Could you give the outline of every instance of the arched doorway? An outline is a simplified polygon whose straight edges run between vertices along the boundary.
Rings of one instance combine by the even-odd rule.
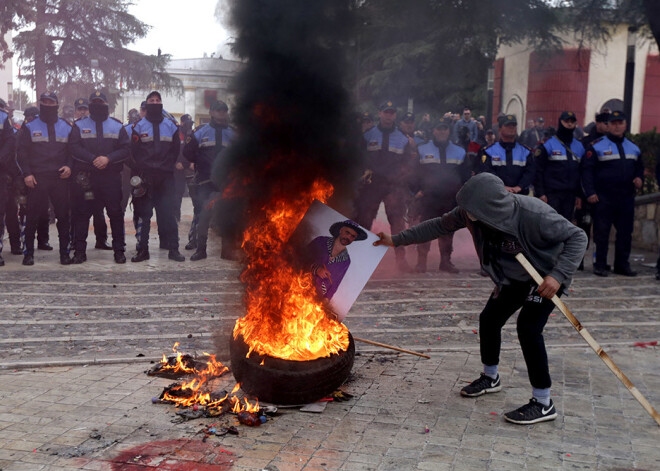
[[[517,95],[513,95],[509,100],[506,106],[505,110],[505,114],[512,114],[516,116],[518,123],[518,129],[520,133],[525,127],[525,109],[523,105],[522,99]]]

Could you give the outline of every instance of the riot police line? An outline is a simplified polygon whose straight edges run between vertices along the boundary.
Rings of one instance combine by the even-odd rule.
[[[233,130],[228,124],[228,106],[219,100],[211,104],[211,122],[193,130],[190,115],[183,115],[181,126],[164,110],[160,93],[152,90],[141,105],[140,111],[130,110],[128,125],[110,116],[107,96],[97,90],[88,97],[76,100],[75,121],[69,121],[59,116],[59,102],[56,93],[41,93],[39,107],[25,109],[25,119],[20,128],[14,127],[4,102],[0,103],[0,266],[5,265],[1,253],[5,225],[8,229],[12,255],[23,255],[22,265],[34,266],[35,240],[37,250],[53,250],[48,237],[49,207],[54,214],[58,236],[59,261],[64,265],[84,263],[87,259],[87,242],[90,220],[94,220],[95,249],[112,250],[117,264],[126,263],[124,216],[129,194],[133,208],[133,221],[136,233],[136,250],[130,261],[138,263],[150,259],[149,240],[151,220],[155,211],[161,249],[168,249],[168,258],[179,263],[186,260],[179,250],[178,222],[183,191],[177,192],[176,170],[194,166],[196,172],[188,178],[195,214],[186,249],[195,250],[190,259],[194,261],[206,258],[206,246],[210,220],[210,200],[218,197],[218,190],[209,178],[212,164],[217,154],[233,139]],[[235,259],[234,247],[227,243],[223,247],[222,257]],[[107,243],[106,211],[110,222],[111,244]],[[126,167],[130,172],[128,189],[122,182]]]

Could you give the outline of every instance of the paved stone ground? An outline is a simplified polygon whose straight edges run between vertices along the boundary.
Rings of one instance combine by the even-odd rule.
[[[236,318],[241,315],[239,265],[219,259],[217,240],[211,246],[210,258],[200,262],[171,263],[153,242],[150,262],[115,266],[110,253],[89,249],[87,264],[65,267],[58,265],[56,253],[39,253],[35,267],[21,267],[19,257],[6,255],[7,266],[0,268],[0,367],[0,470],[6,470],[273,469],[414,470],[605,469],[660,469],[660,429],[556,310],[546,329],[555,403],[561,415],[556,421],[530,427],[507,424],[501,414],[526,402],[531,394],[513,323],[505,327],[501,369],[504,391],[473,400],[459,397],[459,390],[480,372],[476,319],[492,285],[478,274],[476,260],[466,233],[456,236],[455,262],[463,271],[454,278],[437,272],[400,276],[394,272],[392,253],[387,256],[349,314],[346,322],[354,335],[429,353],[431,360],[396,354],[359,344],[355,366],[345,389],[356,397],[347,402],[330,403],[323,414],[309,414],[284,408],[277,417],[258,428],[239,426],[240,436],[212,437],[204,443],[200,432],[207,424],[234,425],[234,416],[172,424],[174,408],[150,402],[171,380],[148,377],[142,372],[177,340],[183,351],[215,351],[226,358],[223,346]],[[653,270],[636,263],[641,276],[597,278],[588,273],[579,273],[566,303],[651,403],[660,408],[660,349],[633,345],[660,339],[660,284],[653,279]],[[191,218],[187,199],[180,231],[183,236]],[[231,388],[235,383],[229,374],[217,380],[217,387]],[[437,255],[434,251],[429,268],[437,266]],[[655,254],[638,253],[649,263]]]

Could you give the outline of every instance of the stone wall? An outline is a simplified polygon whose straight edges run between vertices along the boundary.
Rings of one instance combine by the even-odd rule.
[[[656,251],[660,243],[659,238],[660,216],[660,193],[653,193],[651,194],[643,195],[636,198],[635,203],[635,215],[633,237],[633,247],[647,250]]]

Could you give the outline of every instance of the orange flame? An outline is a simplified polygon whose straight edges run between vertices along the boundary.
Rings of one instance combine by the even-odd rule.
[[[220,362],[216,360],[216,356],[205,352],[203,354],[209,358],[204,369],[200,371],[193,366],[188,366],[183,360],[183,354],[177,350],[180,342],[175,342],[171,350],[176,354],[176,360],[172,365],[171,362],[164,354],[160,365],[159,364],[160,371],[168,371],[181,374],[193,374],[211,377],[220,376],[230,370]]]
[[[349,340],[347,327],[326,315],[326,308],[318,298],[310,275],[289,265],[282,254],[285,245],[314,199],[324,202],[332,195],[333,186],[324,180],[317,180],[307,192],[291,197],[283,187],[277,195],[272,196],[268,207],[263,208],[256,220],[252,220],[244,234],[243,249],[246,255],[247,267],[240,278],[247,285],[245,299],[247,310],[246,316],[237,320],[234,330],[234,339],[241,335],[249,348],[248,357],[251,352],[294,361],[304,361],[328,356],[348,348]]]

